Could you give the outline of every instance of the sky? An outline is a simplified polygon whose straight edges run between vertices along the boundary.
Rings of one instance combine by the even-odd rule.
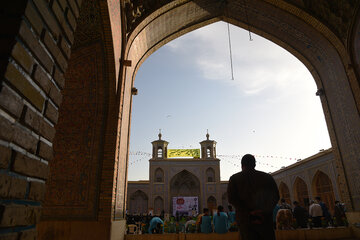
[[[133,97],[128,180],[149,180],[149,160],[152,149],[151,142],[157,139],[160,128],[163,139],[169,142],[168,149],[200,148],[199,142],[206,139],[207,128],[211,139],[217,141],[217,154],[220,159],[221,180],[228,180],[231,175],[241,170],[240,164],[241,156],[247,153],[255,155],[257,162],[256,169],[266,172],[272,172],[315,154],[320,150],[330,148],[331,144],[320,100],[315,94],[316,84],[309,71],[298,59],[281,47],[257,35],[252,33],[252,41],[249,41],[249,34],[246,30],[230,25],[234,81],[232,80],[227,23],[217,22],[184,35],[170,42],[159,49],[144,62],[137,73],[134,85],[138,90],[139,94]]]

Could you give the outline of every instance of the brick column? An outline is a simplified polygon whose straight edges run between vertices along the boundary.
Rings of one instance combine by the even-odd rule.
[[[55,134],[55,128],[58,118],[58,109],[62,101],[61,91],[64,86],[64,74],[70,54],[70,48],[73,42],[75,29],[81,0],[58,1],[32,0],[0,1],[0,17],[2,36],[0,47],[1,54],[0,65],[0,196],[0,238],[13,239],[34,239],[36,235],[36,225],[39,221],[45,190],[45,182],[48,177],[49,169],[49,162],[53,159],[52,145]]]

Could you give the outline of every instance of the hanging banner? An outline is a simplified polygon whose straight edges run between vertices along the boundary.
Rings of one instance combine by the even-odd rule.
[[[168,149],[167,152],[167,158],[187,157],[200,158],[200,149]]]
[[[198,197],[194,196],[195,197],[174,197],[172,198],[173,204],[173,216],[177,216],[177,213],[180,217],[181,215],[188,216],[195,216],[199,213],[198,210]]]

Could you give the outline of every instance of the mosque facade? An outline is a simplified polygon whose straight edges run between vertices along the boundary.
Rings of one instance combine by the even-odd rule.
[[[174,198],[185,197],[193,197],[198,199],[197,211],[205,207],[211,209],[215,209],[219,203],[228,206],[226,194],[227,182],[220,181],[220,160],[216,156],[216,141],[209,139],[209,134],[206,135],[206,140],[200,142],[201,150],[201,154],[199,158],[167,158],[168,142],[161,139],[161,134],[159,134],[159,139],[152,142],[152,157],[149,161],[149,181],[129,181],[127,191],[127,209],[129,214],[145,214],[152,210],[154,214],[159,214],[163,211],[166,213],[173,213],[174,207]]]
[[[128,181],[127,196],[127,210],[128,214],[146,214],[151,212],[157,216],[163,211],[174,215],[175,204],[174,199],[194,197],[198,200],[197,211],[205,207],[212,209],[216,209],[217,205],[223,205],[226,210],[228,205],[227,192],[227,187],[228,181],[220,181],[220,159],[216,157],[216,141],[210,140],[208,133],[205,140],[200,142],[201,150],[201,154],[199,158],[167,158],[168,146],[169,142],[161,139],[161,134],[159,134],[159,139],[152,142],[152,156],[149,162],[149,180],[133,181]],[[341,201],[338,185],[338,174],[332,149],[328,149],[302,160],[298,160],[298,162],[274,172],[272,174],[279,188],[280,197],[285,199],[290,204],[296,200],[303,206],[308,207],[308,202],[319,195],[332,212],[335,200]]]

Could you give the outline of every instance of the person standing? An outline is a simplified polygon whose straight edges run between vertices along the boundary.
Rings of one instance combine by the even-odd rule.
[[[313,224],[314,227],[321,227],[321,217],[323,216],[323,212],[321,207],[317,202],[311,201],[311,204],[309,208],[309,214],[311,217]]]
[[[293,203],[295,207],[294,208],[293,213],[294,217],[296,220],[298,227],[302,228],[306,228],[307,226],[307,214],[308,216],[306,209],[299,205],[299,202],[295,201]]]
[[[336,220],[337,225],[339,226],[343,226],[345,225],[344,222],[345,218],[346,218],[344,206],[338,201],[335,201],[334,212],[334,217]]]
[[[219,233],[222,234],[228,232],[228,217],[224,210],[223,206],[219,205],[218,208],[217,214],[214,215],[213,221],[214,225],[214,229],[215,233]]]
[[[272,216],[274,207],[279,200],[279,192],[276,183],[271,175],[260,171],[255,170],[256,162],[255,157],[249,153],[243,156],[241,161],[242,171],[233,175],[230,177],[227,191],[229,203],[231,203],[236,209],[236,218],[242,240],[264,239],[269,240],[275,240],[275,233],[273,227],[273,220]]]
[[[320,197],[318,196],[314,199],[316,199],[317,203],[321,206],[323,214],[324,219],[325,218],[327,225],[329,222],[332,223],[331,215],[328,209],[328,208],[324,202],[322,202]]]

